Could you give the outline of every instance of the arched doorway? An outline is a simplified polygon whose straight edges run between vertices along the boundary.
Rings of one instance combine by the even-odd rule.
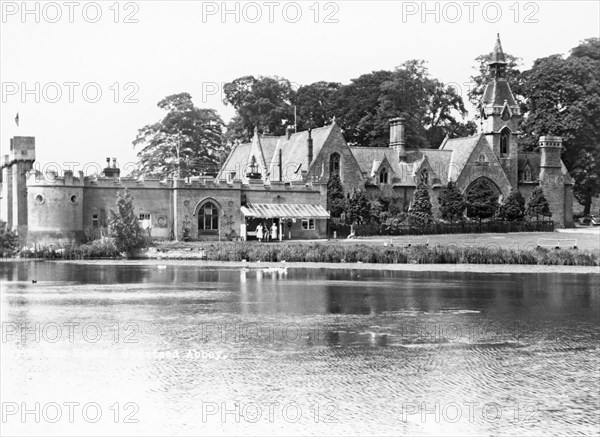
[[[493,217],[499,205],[499,200],[502,194],[501,191],[493,181],[486,177],[479,177],[470,184],[465,191],[465,198],[467,202],[467,216],[478,220],[489,219]]]
[[[198,231],[198,237],[213,235],[218,236],[219,232],[219,206],[217,202],[211,199],[207,199],[199,204],[197,209]]]

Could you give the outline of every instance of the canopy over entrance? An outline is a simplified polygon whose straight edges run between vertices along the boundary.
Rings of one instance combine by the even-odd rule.
[[[300,219],[305,218],[326,219],[330,218],[330,214],[320,205],[308,204],[247,204],[247,206],[242,206],[241,211],[245,217],[266,218],[295,218]]]

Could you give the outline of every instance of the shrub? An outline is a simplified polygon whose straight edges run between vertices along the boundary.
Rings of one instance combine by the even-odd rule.
[[[352,190],[352,192],[347,202],[347,217],[350,223],[358,223],[367,222],[370,217],[370,204],[368,199],[366,195],[363,191],[359,189]]]
[[[425,217],[428,217],[432,219],[432,207],[429,194],[427,185],[423,182],[420,182],[416,188],[413,196],[413,200],[410,212],[417,215],[417,216],[427,220]]]
[[[452,223],[456,220],[462,219],[464,211],[466,208],[466,202],[463,194],[459,191],[454,182],[449,182],[447,186],[442,189],[438,197],[438,201],[440,205],[440,212],[442,218],[451,222]]]
[[[335,174],[330,177],[330,178],[327,184],[327,208],[330,212],[333,217],[340,217],[341,213],[344,211],[345,201],[342,183],[339,175]]]
[[[498,211],[498,215],[501,220],[512,221],[523,221],[525,214],[525,201],[519,190],[511,190],[510,194],[504,201],[500,207]]]
[[[540,216],[547,216],[551,215],[548,202],[544,195],[543,191],[541,187],[536,187],[533,191],[531,197],[527,203],[525,214],[532,219],[535,215],[536,221]]]
[[[117,207],[117,211],[111,210],[111,217],[110,224],[112,237],[114,237],[117,250],[127,256],[131,256],[140,249],[146,247],[147,243],[134,211],[132,199],[126,187],[123,195],[117,192],[117,198],[116,203]]]
[[[0,233],[0,251],[2,257],[9,257],[14,255],[18,252],[20,244],[18,235],[14,232],[10,230],[5,231]]]
[[[469,192],[467,196],[467,213],[470,218],[477,218],[481,222],[482,219],[491,218],[494,214],[498,206],[497,201],[497,196],[490,186],[489,183],[482,179],[475,183],[475,184]]]

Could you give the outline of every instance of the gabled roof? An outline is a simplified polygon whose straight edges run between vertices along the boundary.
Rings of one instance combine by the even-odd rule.
[[[430,166],[434,173],[433,177],[437,177],[442,185],[446,185],[448,182],[448,178],[452,153],[452,150],[428,149],[421,149],[421,151],[426,158]]]
[[[238,173],[242,172],[248,163],[251,145],[251,143],[247,143],[243,144],[240,144],[234,147],[226,160],[216,178],[218,180],[226,179],[226,174],[232,172],[236,172],[235,178],[240,179],[242,175]]]
[[[452,152],[448,166],[448,172],[447,176],[448,180],[453,181],[460,175],[473,151],[482,137],[484,134],[480,133],[473,136],[445,140],[440,149],[441,150],[450,151]]]
[[[288,165],[292,164],[300,166],[302,171],[308,171],[311,163],[308,162],[308,131],[303,131],[292,134],[288,140],[286,136],[280,137],[278,145],[274,151],[273,162],[279,161],[277,155],[280,147],[282,151],[282,159],[284,168]],[[340,129],[335,122],[330,125],[319,128],[312,129],[311,134],[313,141],[313,161],[318,155],[330,134],[335,128]]]
[[[362,147],[352,146],[350,149],[354,156],[359,166],[361,171],[366,177],[370,177],[376,165],[377,170],[385,158],[388,162],[395,178],[401,178],[402,173],[407,171],[401,164],[398,159],[397,153],[393,148],[385,147]],[[410,165],[412,175],[412,162]]]
[[[540,153],[519,153],[517,158],[518,170],[518,181],[520,181],[524,178],[522,176],[525,168],[529,167],[531,171],[532,179],[533,181],[537,181],[539,176],[540,170]]]
[[[279,178],[274,173],[277,169],[279,162],[279,150],[282,150],[282,165],[287,177],[291,176],[290,168],[299,169],[297,176],[301,178],[303,172],[307,171],[309,167],[308,158],[308,130],[291,134],[289,139],[285,136],[274,136],[255,134],[251,143],[242,144],[233,148],[216,178],[220,180],[225,179],[228,172],[244,172],[253,156],[255,156],[260,167],[264,178],[268,173],[270,181]],[[311,135],[313,142],[313,160],[316,158],[332,131],[340,128],[334,123],[331,125],[313,129]],[[242,179],[245,175],[236,174],[236,178]]]
[[[539,180],[539,176],[541,168],[541,154],[538,152],[528,152],[526,153],[520,152],[517,159],[518,165],[518,182],[522,181],[523,177],[522,176],[524,171],[527,166],[530,168],[532,175],[533,182]],[[561,172],[564,177],[565,184],[573,184],[574,181],[561,159]]]

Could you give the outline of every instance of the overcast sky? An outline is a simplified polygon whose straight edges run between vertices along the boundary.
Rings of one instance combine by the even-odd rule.
[[[462,84],[469,80],[476,56],[491,51],[499,31],[505,51],[523,58],[524,68],[529,68],[535,59],[557,53],[566,53],[584,39],[600,35],[600,10],[598,1],[498,2],[411,2],[389,1],[285,2],[228,2],[225,13],[222,2],[170,1],[105,2],[26,2],[29,12],[23,11],[22,2],[2,1],[2,17],[0,35],[0,80],[2,84],[0,135],[3,155],[8,153],[9,138],[15,135],[35,136],[38,162],[42,165],[51,162],[103,163],[106,156],[116,156],[120,163],[136,160],[132,143],[138,128],[160,119],[163,114],[155,105],[161,98],[174,93],[189,91],[198,107],[216,108],[226,122],[234,111],[222,104],[221,83],[246,75],[278,75],[300,85],[322,80],[346,83],[351,79],[374,70],[391,69],[410,59],[426,59],[432,76],[446,82]],[[18,129],[14,120],[18,111],[20,122]]]

